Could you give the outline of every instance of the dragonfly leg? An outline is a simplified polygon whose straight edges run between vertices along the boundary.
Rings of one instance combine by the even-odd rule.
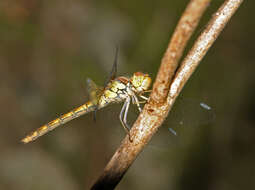
[[[138,108],[139,112],[143,111],[142,110],[140,106],[140,103],[138,99],[135,95],[131,96],[134,98],[134,102],[135,102]]]
[[[148,101],[149,98],[142,95],[139,96],[139,97],[147,101]]]
[[[129,129],[125,124],[123,120],[124,116],[124,112],[127,106],[127,102],[126,100],[121,110],[119,117],[121,123],[126,132],[129,133]]]
[[[149,98],[142,95],[140,95],[138,96],[144,100],[140,101],[139,99],[138,104],[142,104],[147,103]]]
[[[138,101],[139,104],[143,104],[148,102],[145,100],[143,101]]]
[[[127,114],[129,109],[130,103],[130,99],[128,100],[127,98],[127,103],[124,114],[124,124],[130,129],[128,126],[127,121]]]
[[[122,108],[120,113],[119,118],[123,127],[128,135],[129,135],[129,140],[132,141],[131,136],[130,138],[130,134],[129,132],[130,128],[128,126],[127,121],[126,117],[127,119],[127,113],[129,108],[130,102],[130,98],[128,97],[125,102]]]
[[[122,125],[124,125],[123,122],[122,117],[123,119],[123,115],[127,102],[125,101],[120,112],[119,117],[120,120]]]
[[[151,90],[146,90],[142,92],[144,92],[145,93],[153,91]]]
[[[135,104],[135,101],[134,96],[131,96],[132,104]]]

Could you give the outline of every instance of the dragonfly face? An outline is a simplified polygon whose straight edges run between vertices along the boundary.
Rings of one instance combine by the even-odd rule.
[[[135,91],[138,93],[143,93],[143,92],[148,90],[150,86],[151,82],[151,79],[148,74],[146,74],[139,72],[135,72],[131,78],[131,80],[130,80],[133,86]]]

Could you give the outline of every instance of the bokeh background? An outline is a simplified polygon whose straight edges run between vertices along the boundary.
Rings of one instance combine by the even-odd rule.
[[[0,189],[7,190],[19,189],[24,190],[36,189],[75,190],[88,189],[98,177],[125,135],[117,116],[122,105],[113,105],[98,112],[96,122],[93,121],[92,114],[88,114],[65,125],[29,144],[24,145],[19,142],[26,134],[49,121],[83,103],[88,99],[86,84],[87,76],[102,85],[108,76],[113,62],[116,44],[120,47],[118,71],[120,75],[130,75],[137,70],[149,73],[154,79],[158,70],[160,61],[172,33],[182,12],[189,0],[125,1],[113,1],[58,0],[50,1],[22,0],[1,0],[0,5],[0,163]],[[192,99],[191,104],[180,101],[180,112],[184,112],[183,121],[192,113],[192,117],[177,130],[177,137],[165,131],[171,122],[169,118],[155,136],[160,144],[148,146],[139,156],[116,189],[174,189],[178,190],[189,189],[255,189],[255,183],[255,125],[254,46],[254,22],[252,16],[255,1],[245,1],[228,24],[185,87],[181,95],[185,99]],[[189,44],[189,48],[223,0],[215,0],[210,5],[192,39]],[[198,120],[204,121],[194,103],[204,102],[212,107],[212,118],[196,127],[187,127]],[[133,122],[137,115],[137,111],[134,107],[130,112],[129,122]]]

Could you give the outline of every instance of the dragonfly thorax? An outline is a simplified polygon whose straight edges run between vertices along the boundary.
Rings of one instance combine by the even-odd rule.
[[[103,92],[103,93],[98,102],[98,107],[100,108],[105,106],[110,103],[119,102],[121,102],[125,100],[129,95],[130,82],[129,82],[128,78],[124,77],[119,77],[109,82]]]
[[[110,103],[119,102],[125,101],[128,97],[132,97],[136,94],[140,94],[147,90],[150,86],[151,82],[151,79],[148,74],[146,74],[139,72],[135,72],[131,78],[124,77],[122,76],[115,79],[109,82],[104,91],[102,96],[100,98],[98,104],[99,108],[103,107]]]

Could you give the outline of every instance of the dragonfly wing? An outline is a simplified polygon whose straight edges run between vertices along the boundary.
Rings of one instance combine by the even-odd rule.
[[[95,82],[89,78],[87,80],[87,86],[89,94],[89,98],[91,102],[92,101],[94,105],[97,105],[99,99],[103,92],[103,88],[99,86],[97,86]]]
[[[95,82],[89,78],[87,80],[88,91],[89,93],[89,98],[91,102],[95,105],[96,105],[96,107],[94,111],[93,118],[94,121],[96,121],[96,113],[98,109],[97,107],[99,99],[102,96],[104,88],[99,86],[97,86]]]
[[[116,49],[114,61],[110,75],[110,77],[108,79],[108,81],[107,79],[104,86],[105,88],[110,81],[115,79],[117,75],[117,67],[118,57],[118,53],[119,49],[117,45]]]
[[[212,123],[214,121],[215,117],[215,113],[213,109],[208,105],[202,102],[195,99],[187,98],[179,98],[179,99],[174,106],[172,111],[169,114],[167,125],[169,125],[173,127],[177,127],[177,128],[182,126],[185,127],[196,127]]]
[[[212,123],[215,119],[215,113],[213,108],[205,103],[195,99],[187,98],[178,98],[166,121],[152,140],[151,145],[156,148],[166,150],[170,147],[181,147],[183,138],[192,131],[195,131],[201,127]]]

